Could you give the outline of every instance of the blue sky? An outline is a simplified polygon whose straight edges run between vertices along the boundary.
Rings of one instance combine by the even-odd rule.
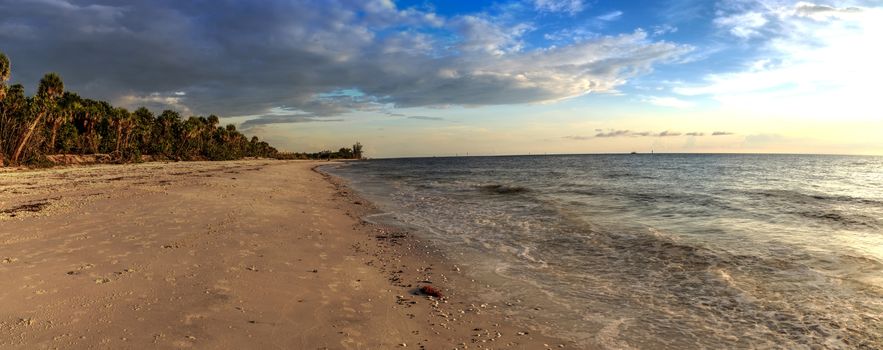
[[[473,154],[574,153],[646,151],[671,152],[770,152],[883,154],[883,120],[874,92],[883,75],[879,64],[883,57],[876,43],[883,34],[883,5],[878,1],[681,0],[659,1],[514,0],[510,1],[451,1],[325,0],[210,1],[0,0],[0,47],[13,61],[13,80],[32,88],[45,70],[59,71],[72,90],[133,108],[143,105],[158,111],[169,107],[185,114],[213,114],[286,150],[314,151],[362,141],[371,157]]]

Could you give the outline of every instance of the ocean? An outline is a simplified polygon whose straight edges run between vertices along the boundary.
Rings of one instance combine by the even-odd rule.
[[[327,166],[321,169],[346,180],[356,191],[378,205],[384,213],[370,219],[412,228],[417,236],[439,248],[482,286],[481,296],[491,302],[516,302],[507,312],[527,326],[592,347],[617,349],[776,348],[883,348],[883,157],[804,155],[724,155],[639,154],[633,155],[571,155],[382,159]]]

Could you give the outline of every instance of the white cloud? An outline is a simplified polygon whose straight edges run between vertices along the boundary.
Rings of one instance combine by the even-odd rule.
[[[840,18],[848,17],[853,14],[857,14],[861,12],[861,9],[857,7],[847,7],[841,8],[825,5],[816,4],[805,2],[800,2],[793,7],[794,15],[812,18],[816,20],[825,20],[833,17]]]
[[[469,51],[481,51],[495,55],[501,55],[507,53],[520,51],[523,47],[521,37],[532,28],[529,24],[523,23],[508,27],[497,24],[488,19],[477,16],[462,16],[453,21],[453,25],[460,33],[463,39],[458,46],[460,50]]]
[[[585,5],[582,0],[534,0],[534,5],[537,10],[545,12],[563,12],[573,14],[580,12],[584,9]]]
[[[571,45],[502,56],[495,60],[469,60],[469,64],[461,65],[459,81],[483,82],[475,87],[495,86],[496,91],[477,90],[469,95],[478,98],[490,93],[497,97],[486,101],[495,100],[500,104],[509,99],[518,100],[532,96],[535,102],[555,101],[594,92],[612,92],[630,78],[650,71],[653,64],[673,59],[689,51],[689,47],[662,42],[652,43],[648,41],[646,32],[637,31],[631,34],[604,37]],[[446,85],[461,86],[457,81],[442,81]],[[465,91],[461,88],[458,93],[462,95]],[[430,96],[433,91],[426,91]]]
[[[144,106],[154,110],[165,109],[171,109],[177,111],[184,116],[192,115],[191,111],[184,102],[184,96],[176,93],[171,96],[155,92],[145,95],[124,95],[117,99],[115,104],[118,104],[124,106]]]
[[[693,107],[694,103],[688,101],[673,97],[662,97],[652,96],[644,99],[645,102],[658,106],[674,108],[680,109]]]
[[[99,7],[80,1],[53,0],[0,2],[0,28],[11,28],[18,23],[27,23],[39,40],[25,39],[0,32],[3,50],[18,53],[12,59],[16,80],[37,82],[47,66],[61,73],[70,89],[85,96],[116,101],[133,108],[145,104],[162,108],[174,107],[198,113],[265,117],[269,122],[300,121],[344,115],[354,111],[376,111],[383,108],[408,107],[481,106],[553,102],[594,92],[613,93],[630,79],[651,71],[654,65],[679,59],[692,48],[651,38],[643,31],[610,35],[587,33],[579,40],[527,46],[525,36],[534,28],[517,17],[491,17],[487,14],[447,17],[414,8],[399,9],[392,0],[342,1],[335,6],[316,6],[299,1],[279,0],[218,2],[215,7],[197,8],[176,0],[131,0],[121,7]],[[537,5],[547,10],[571,12],[583,9],[583,1],[541,2]],[[78,29],[89,22],[111,30],[86,32]],[[282,105],[292,111],[286,118],[269,112]],[[328,95],[341,90],[359,91],[359,95]],[[58,61],[60,57],[78,58]]]
[[[726,105],[740,109],[750,109],[772,113],[808,116],[837,115],[843,118],[874,118],[877,85],[883,78],[883,51],[875,47],[883,34],[883,8],[848,6],[834,7],[803,2],[786,5],[769,2],[752,2],[752,6],[742,5],[741,13],[722,13],[716,23],[728,24],[729,18],[764,18],[723,28],[734,36],[759,41],[758,57],[745,63],[741,71],[706,75],[703,84],[674,88],[674,92],[687,96],[706,95],[711,96]]]
[[[652,34],[655,36],[663,35],[671,33],[676,33],[678,30],[678,28],[672,25],[668,24],[662,24],[664,25],[654,26],[652,29]]]
[[[624,14],[622,13],[624,12],[616,10],[618,11],[613,11],[606,14],[595,17],[599,20],[604,21],[613,21],[618,19]]]
[[[567,28],[559,30],[553,32],[544,34],[544,39],[551,41],[565,43],[565,44],[574,42],[578,42],[601,37],[600,33],[584,28]]]
[[[714,21],[715,25],[720,27],[727,28],[732,35],[745,39],[760,35],[759,29],[768,23],[768,21],[762,13],[756,12],[747,12],[716,18]]]

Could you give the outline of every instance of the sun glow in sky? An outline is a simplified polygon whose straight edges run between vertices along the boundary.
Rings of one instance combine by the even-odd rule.
[[[362,142],[371,157],[455,155],[626,152],[763,152],[883,154],[883,117],[877,85],[883,80],[883,4],[877,1],[674,0],[652,1],[515,0],[455,2],[449,1],[200,1],[16,0],[0,0],[0,49],[12,59],[13,81],[33,89],[44,71],[59,71],[71,91],[134,108],[142,104],[156,111],[169,108],[188,114],[213,114],[288,151],[314,151]]]

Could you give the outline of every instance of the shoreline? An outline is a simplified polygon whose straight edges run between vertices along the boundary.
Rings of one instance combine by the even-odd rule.
[[[322,166],[333,166],[327,162],[314,166],[312,170],[321,175],[334,186],[339,197],[348,203],[358,203],[348,215],[366,227],[375,231],[377,243],[386,250],[380,254],[390,254],[400,267],[382,265],[381,271],[389,275],[394,285],[408,290],[407,296],[425,297],[417,288],[423,285],[437,286],[444,292],[445,298],[441,304],[430,301],[436,322],[429,320],[434,331],[448,332],[449,336],[469,333],[470,340],[447,344],[462,349],[454,345],[494,349],[499,348],[535,349],[554,348],[587,348],[586,345],[545,333],[549,326],[538,328],[541,324],[533,322],[524,323],[511,316],[517,313],[522,317],[534,318],[530,313],[541,312],[540,306],[528,306],[520,299],[507,300],[504,295],[495,302],[481,297],[482,292],[505,293],[505,291],[490,291],[490,285],[482,285],[480,281],[470,278],[470,268],[466,262],[459,263],[448,256],[448,252],[435,246],[430,240],[418,238],[417,229],[398,225],[394,218],[392,223],[372,222],[368,217],[389,215],[349,185],[346,179],[321,170]],[[416,264],[419,268],[407,269]],[[518,312],[513,312],[512,308],[519,308]]]
[[[338,179],[315,168],[328,162],[249,160],[245,161],[158,163],[69,167],[24,172],[0,173],[0,179],[10,185],[0,191],[0,261],[0,282],[16,287],[0,292],[0,346],[86,348],[95,346],[125,348],[153,347],[174,348],[298,347],[303,348],[520,348],[531,349],[574,345],[519,327],[493,305],[473,305],[477,298],[459,294],[457,286],[468,282],[443,255],[408,232],[365,222],[364,216],[378,210]],[[415,293],[419,287],[428,284],[440,289],[445,297],[439,300]]]
[[[335,166],[330,164],[320,164],[313,169],[321,174],[353,200],[360,202],[366,205],[357,217],[367,225],[401,236],[407,243],[405,253],[413,261],[422,261],[425,266],[442,266],[434,271],[443,279],[443,287],[454,293],[459,306],[455,313],[461,311],[483,313],[487,314],[487,319],[504,321],[496,323],[493,328],[506,331],[510,334],[535,336],[545,340],[533,342],[534,346],[525,348],[565,348],[592,349],[598,347],[591,342],[595,337],[571,338],[561,334],[549,334],[556,331],[558,325],[548,322],[552,319],[543,314],[547,311],[547,300],[531,298],[522,298],[506,289],[482,278],[477,268],[471,266],[472,261],[457,258],[444,248],[436,245],[429,237],[423,238],[419,236],[429,234],[421,228],[412,226],[399,221],[393,213],[383,211],[349,184],[349,180],[321,170],[323,166]],[[373,216],[384,217],[392,216],[392,219],[369,220]],[[481,337],[473,337],[473,343],[483,343]],[[514,345],[503,344],[506,349]],[[348,166],[344,164],[338,166]]]

